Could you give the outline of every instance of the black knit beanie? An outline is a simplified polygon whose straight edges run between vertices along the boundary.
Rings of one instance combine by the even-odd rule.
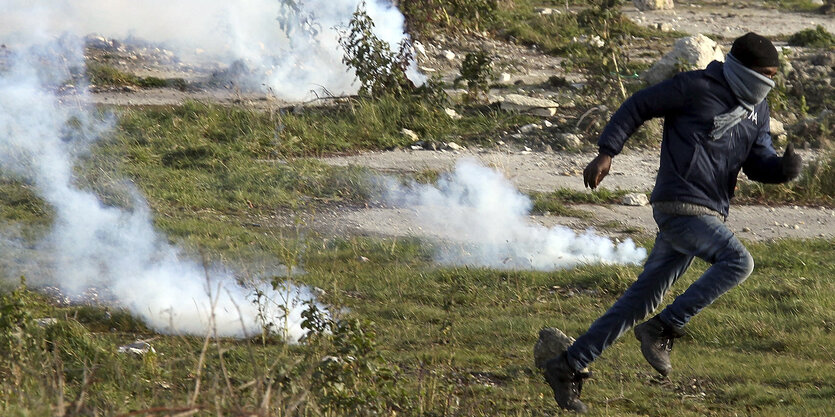
[[[752,32],[750,32],[734,40],[730,54],[748,68],[757,67],[779,67],[779,56],[777,51],[773,44],[767,38]]]

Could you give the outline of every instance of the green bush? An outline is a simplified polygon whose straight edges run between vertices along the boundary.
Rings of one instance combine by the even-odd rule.
[[[814,29],[808,29],[800,31],[792,35],[788,40],[788,44],[794,46],[827,48],[835,46],[835,35],[829,32],[823,27],[823,26],[819,25]]]
[[[467,96],[470,101],[479,102],[486,100],[486,96],[493,76],[493,71],[492,60],[486,52],[482,51],[467,53],[462,63],[460,71],[461,75],[455,81],[456,85],[462,81],[466,81],[468,93]]]
[[[353,69],[357,78],[360,82],[359,94],[370,97],[380,97],[384,95],[393,95],[399,98],[414,89],[405,72],[413,58],[407,41],[402,42],[397,53],[391,51],[391,45],[380,39],[373,33],[374,23],[365,10],[365,3],[361,2],[349,23],[347,32],[340,34],[339,43],[344,52],[343,63]]]

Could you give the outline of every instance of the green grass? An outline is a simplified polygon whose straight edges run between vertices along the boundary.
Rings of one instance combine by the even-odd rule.
[[[365,395],[369,406],[398,410],[398,415],[538,415],[558,412],[547,387],[533,367],[531,349],[541,326],[556,326],[576,337],[618,297],[639,271],[638,267],[589,266],[551,273],[432,267],[430,248],[420,242],[353,238],[325,244],[311,242],[304,254],[305,282],[327,290],[327,300],[350,310],[347,317],[359,319],[350,340],[289,347],[270,338],[245,341],[211,340],[201,368],[197,368],[204,347],[202,338],[155,335],[129,320],[108,318],[89,307],[57,308],[31,301],[39,296],[25,295],[27,311],[59,318],[58,324],[25,334],[41,345],[23,353],[12,348],[16,363],[1,362],[0,374],[17,368],[21,376],[17,385],[4,378],[0,391],[9,394],[0,404],[4,416],[49,409],[63,395],[69,410],[83,391],[82,415],[97,412],[108,414],[155,407],[185,408],[194,391],[198,369],[203,369],[196,404],[225,414],[258,409],[266,392],[265,385],[273,384],[274,399],[265,415],[278,415],[295,390],[310,395],[301,407],[310,415],[327,415],[328,401],[314,378],[320,356],[367,342],[374,346],[372,382],[352,381],[350,395]],[[640,355],[637,342],[627,334],[592,366],[597,376],[587,383],[583,398],[592,406],[592,415],[829,415],[832,411],[835,373],[829,348],[835,341],[835,277],[833,241],[787,241],[749,245],[758,265],[750,278],[695,318],[673,352],[675,369],[669,380],[658,380]],[[143,357],[112,354],[118,346],[136,338],[150,338],[157,354]],[[678,294],[707,267],[698,261],[674,288],[667,300]],[[25,387],[28,395],[12,395]],[[56,393],[59,376],[64,388]]]
[[[630,192],[623,190],[610,190],[604,187],[598,189],[593,192],[581,192],[568,189],[560,189],[549,193],[537,192],[529,193],[533,203],[532,211],[535,213],[546,213],[554,215],[566,216],[582,218],[594,217],[586,211],[572,208],[570,204],[619,204],[623,196]]]
[[[132,86],[144,88],[159,88],[170,87],[184,90],[188,88],[187,82],[181,78],[165,79],[151,76],[147,77],[141,77],[121,71],[111,66],[99,63],[92,62],[87,64],[86,71],[86,75],[91,84],[104,87],[117,87]]]
[[[532,348],[540,328],[553,325],[576,337],[632,283],[640,267],[595,265],[554,272],[501,271],[478,268],[441,268],[434,264],[432,244],[418,240],[357,237],[325,238],[305,230],[304,219],[334,204],[362,204],[373,186],[362,168],[333,168],[305,157],[383,147],[398,140],[396,132],[422,122],[395,102],[361,102],[326,113],[283,114],[190,103],[184,106],[122,110],[114,137],[99,144],[78,168],[80,186],[96,191],[108,204],[132,205],[118,178],[128,176],[149,200],[159,229],[195,253],[245,268],[255,259],[269,259],[289,265],[298,264],[305,272],[294,279],[325,290],[321,300],[341,313],[323,324],[329,330],[300,345],[288,345],[271,335],[235,340],[157,334],[115,306],[53,306],[46,297],[16,285],[18,277],[5,276],[0,287],[0,415],[171,415],[193,409],[199,415],[331,416],[335,415],[496,416],[550,415],[559,412],[533,363]],[[705,415],[832,415],[835,372],[830,348],[835,342],[835,253],[832,240],[783,240],[749,245],[758,266],[750,278],[695,318],[674,352],[675,371],[669,380],[658,380],[642,358],[636,341],[627,334],[592,366],[597,376],[587,384],[582,397],[592,406],[592,415],[700,416]],[[6,179],[0,182],[0,214],[5,224],[42,231],[51,221],[51,212],[28,184]],[[476,131],[475,137],[517,120],[490,113],[469,112],[462,121],[426,121],[422,133],[433,138]],[[620,197],[621,191],[602,190],[589,194],[563,190],[533,196],[539,207],[570,207],[570,203],[606,203]],[[115,353],[118,347],[138,339],[148,340],[157,352],[140,356]],[[707,266],[697,261],[666,298],[680,294]],[[287,227],[272,218],[298,216],[299,227]],[[438,174],[428,170],[417,176],[429,182]],[[38,325],[36,318],[56,318],[54,325]],[[391,123],[378,125],[368,118],[384,118]]]

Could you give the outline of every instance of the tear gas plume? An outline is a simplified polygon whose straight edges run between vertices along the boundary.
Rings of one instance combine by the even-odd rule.
[[[235,63],[247,70],[236,73],[238,86],[247,89],[271,91],[280,98],[296,100],[311,98],[311,91],[325,87],[328,91],[339,94],[357,92],[354,76],[342,62],[342,51],[338,43],[338,28],[346,27],[361,0],[260,0],[238,1],[214,0],[141,0],[82,0],[64,1],[42,0],[5,0],[0,27],[0,41],[10,46],[32,41],[34,23],[41,27],[40,36],[53,37],[70,33],[80,38],[93,33],[116,39],[136,38],[172,49],[185,62],[219,62],[229,68]],[[404,32],[404,17],[389,0],[368,0],[365,9],[375,23],[375,35],[396,49],[407,36]],[[414,63],[408,76],[417,84],[423,83]]]
[[[530,199],[516,190],[508,180],[495,170],[482,166],[471,160],[461,160],[452,173],[445,175],[434,185],[413,183],[407,186],[390,180],[384,197],[388,203],[414,210],[416,219],[425,229],[439,232],[441,236],[437,244],[436,259],[443,264],[511,269],[555,270],[590,263],[625,264],[639,264],[646,256],[646,250],[636,246],[630,238],[615,245],[610,239],[596,234],[591,229],[579,234],[566,227],[558,226],[550,228],[530,223],[527,219],[532,206]]]
[[[91,287],[106,288],[116,299],[116,303],[144,319],[148,325],[161,332],[199,334],[216,331],[218,335],[238,337],[257,334],[266,322],[271,322],[292,341],[303,335],[299,325],[304,302],[312,300],[306,289],[290,286],[276,292],[270,287],[260,287],[265,297],[259,305],[253,303],[254,292],[238,285],[232,273],[220,267],[207,267],[188,259],[154,230],[149,209],[140,195],[134,192],[130,209],[107,206],[94,193],[77,188],[74,167],[80,157],[108,126],[76,97],[55,95],[55,87],[71,77],[70,69],[82,59],[81,46],[63,37],[61,42],[34,44],[4,56],[0,72],[0,175],[20,181],[32,187],[54,212],[52,229],[42,241],[28,246],[8,235],[0,238],[0,249],[6,261],[18,257],[21,271],[39,273],[29,277],[30,282],[55,285],[71,296]]]

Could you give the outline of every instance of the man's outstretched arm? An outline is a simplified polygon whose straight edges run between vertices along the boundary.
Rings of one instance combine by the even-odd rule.
[[[687,79],[681,74],[673,78],[639,91],[627,99],[613,115],[603,131],[598,141],[599,153],[597,157],[588,164],[583,173],[585,186],[593,189],[597,187],[610,170],[613,157],[621,152],[625,142],[645,121],[677,111],[687,105],[688,97],[686,90]]]

